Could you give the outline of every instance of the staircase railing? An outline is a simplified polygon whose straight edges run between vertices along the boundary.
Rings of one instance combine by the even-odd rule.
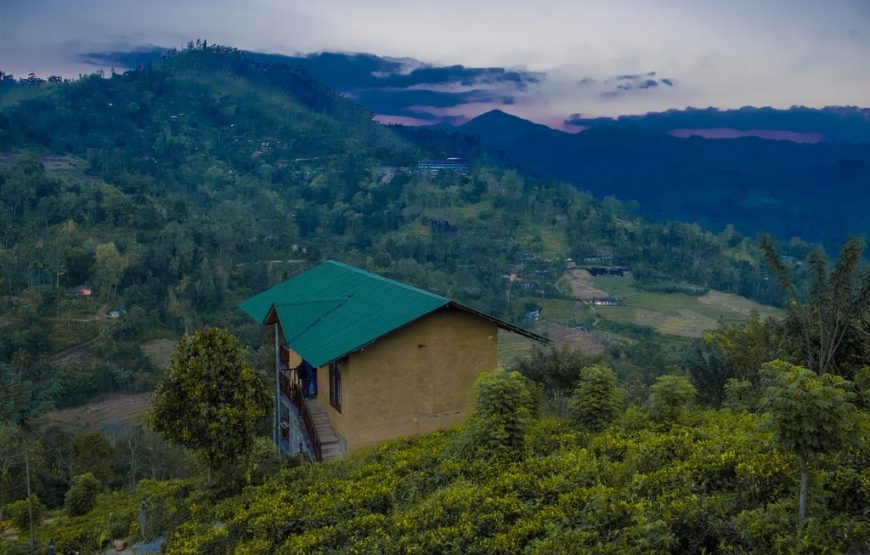
[[[312,458],[317,461],[322,460],[322,453],[320,440],[309,408],[299,384],[290,378],[289,373],[280,372],[280,383],[282,392],[289,398],[300,414],[302,421],[304,427],[312,448]]]

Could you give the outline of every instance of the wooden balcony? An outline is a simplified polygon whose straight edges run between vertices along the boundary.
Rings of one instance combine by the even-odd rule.
[[[322,450],[319,435],[310,409],[299,384],[291,378],[290,371],[283,371],[279,372],[281,393],[288,398],[297,410],[301,418],[306,433],[310,442],[312,450],[312,458],[317,461],[322,460]]]

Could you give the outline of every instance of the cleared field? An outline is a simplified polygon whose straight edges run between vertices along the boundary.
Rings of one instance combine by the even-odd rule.
[[[510,370],[514,368],[517,361],[527,356],[532,352],[535,342],[532,340],[516,334],[499,329],[499,344],[497,358],[498,366]]]
[[[564,283],[567,287],[567,292],[578,299],[588,299],[605,297],[608,295],[608,291],[602,289],[593,284],[593,277],[587,270],[581,269],[570,269],[565,272],[560,280],[560,285]],[[561,291],[565,292],[564,287]]]
[[[601,306],[595,307],[596,314],[611,321],[648,326],[656,329],[659,333],[684,337],[699,337],[706,331],[717,329],[721,325],[733,324],[745,321],[753,309],[763,317],[778,314],[778,309],[760,304],[740,296],[712,290],[703,296],[696,296],[679,293],[662,293],[641,291],[635,287],[633,277],[628,275],[624,277],[604,276],[593,278],[593,285],[607,290],[625,303],[619,306]]]
[[[606,343],[600,337],[594,336],[584,331],[561,325],[548,321],[540,321],[534,331],[551,339],[550,345],[539,345],[546,348],[550,346],[559,347],[566,346],[572,349],[581,351],[586,354],[593,355],[603,352]],[[537,343],[532,340],[516,334],[500,330],[499,335],[498,366],[508,369],[512,369],[517,361],[528,356]]]
[[[165,370],[169,366],[172,354],[174,352],[177,341],[170,339],[156,339],[142,344],[140,346],[144,354],[155,368],[161,371]]]
[[[82,406],[52,411],[43,415],[44,419],[91,428],[102,429],[108,427],[118,426],[122,427],[143,422],[150,405],[152,392],[131,394],[112,394]]]
[[[602,339],[587,332],[549,322],[544,322],[541,326],[541,332],[550,338],[553,346],[559,347],[566,346],[574,350],[578,350],[588,355],[596,355],[602,353],[606,345]]]
[[[566,325],[570,322],[582,321],[589,316],[590,312],[589,306],[582,302],[577,300],[561,299],[539,298],[531,298],[522,300],[531,300],[541,307],[541,317],[548,322],[553,322]]]

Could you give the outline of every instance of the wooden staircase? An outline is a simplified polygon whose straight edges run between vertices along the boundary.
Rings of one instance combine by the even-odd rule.
[[[345,446],[334,430],[328,418],[326,409],[317,398],[308,398],[306,401],[320,443],[321,457],[324,461],[337,459],[342,457],[345,453]]]

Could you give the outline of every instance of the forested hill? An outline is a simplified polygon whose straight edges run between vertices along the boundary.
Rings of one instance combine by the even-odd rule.
[[[20,146],[37,146],[53,152],[85,155],[94,150],[125,164],[114,169],[167,177],[177,162],[195,155],[216,157],[226,164],[250,166],[260,157],[276,162],[287,157],[352,155],[373,155],[385,162],[409,161],[409,148],[381,126],[374,123],[366,110],[347,100],[307,75],[303,70],[285,64],[261,63],[235,49],[216,46],[179,52],[170,50],[160,61],[107,80],[95,74],[70,84],[34,83],[3,84],[3,105],[16,104],[14,109],[5,111],[0,145],[5,149]]]
[[[557,131],[496,110],[464,123],[457,131],[479,136],[487,146],[502,153],[505,158],[538,175],[565,180],[597,196],[613,195],[622,200],[638,200],[641,214],[656,220],[671,219],[697,222],[713,230],[732,224],[742,233],[770,232],[784,238],[795,236],[824,244],[832,252],[850,236],[870,232],[870,222],[863,207],[870,204],[870,143],[822,142],[814,144],[749,137],[726,140],[674,137],[662,126],[682,120],[676,117],[577,121],[589,129],[575,134]],[[866,119],[859,110],[852,117]]]
[[[517,322],[543,298],[573,299],[559,283],[567,258],[607,257],[613,264],[629,266],[639,287],[714,289],[738,293],[772,305],[782,299],[752,239],[729,229],[716,234],[685,223],[651,224],[633,214],[633,207],[612,199],[601,202],[563,183],[530,178],[473,158],[470,174],[421,175],[414,170],[420,159],[481,152],[476,141],[437,132],[398,132],[370,121],[369,113],[290,66],[265,64],[230,48],[210,46],[173,52],[148,67],[108,77],[88,76],[73,82],[4,81],[0,100],[0,289],[3,312],[0,363],[23,355],[51,366],[53,357],[99,336],[102,342],[88,344],[95,365],[64,378],[63,403],[76,403],[95,391],[148,388],[154,374],[139,348],[142,343],[212,323],[230,327],[249,345],[258,346],[261,328],[243,318],[235,303],[325,259],[334,258],[456,298],[488,312]],[[93,322],[113,308],[126,310],[107,335]],[[788,255],[803,259],[810,246],[796,241],[785,247]],[[94,290],[92,303],[69,295],[79,285]],[[58,367],[44,374],[57,377]]]

